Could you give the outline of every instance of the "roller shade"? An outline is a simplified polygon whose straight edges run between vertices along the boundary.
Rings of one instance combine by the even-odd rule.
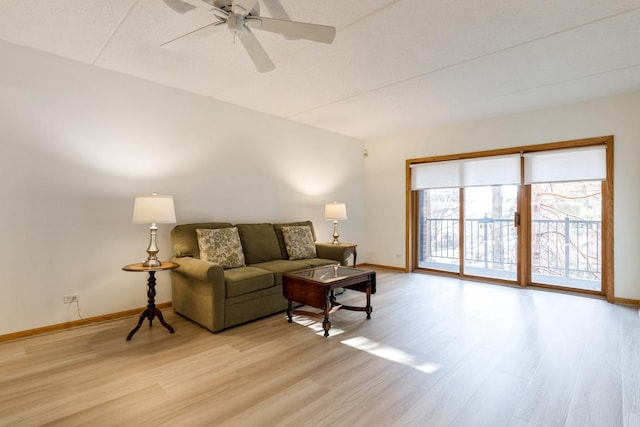
[[[606,180],[606,145],[595,146],[528,153],[524,153],[524,174],[525,184],[564,182]]]
[[[445,162],[439,162],[427,163],[416,165],[411,165],[411,186],[412,190],[416,190],[434,188],[455,188],[460,187],[461,181],[460,161],[447,161]]]
[[[454,188],[478,186],[520,184],[520,154],[513,155],[485,157],[468,159],[425,163],[411,165],[411,190],[443,188]]]

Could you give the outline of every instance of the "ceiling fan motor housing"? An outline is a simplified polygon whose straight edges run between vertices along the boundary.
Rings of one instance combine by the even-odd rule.
[[[229,30],[235,35],[241,36],[249,32],[248,28],[245,25],[243,16],[239,16],[232,13],[228,16],[227,22]]]

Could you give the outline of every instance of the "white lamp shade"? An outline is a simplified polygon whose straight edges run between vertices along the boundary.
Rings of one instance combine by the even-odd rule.
[[[324,216],[326,220],[347,220],[347,214],[346,207],[345,203],[339,203],[335,202],[333,203],[329,203],[325,205],[325,214]]]
[[[133,214],[133,223],[141,224],[154,223],[175,223],[176,220],[173,196],[167,195],[154,195],[147,195],[137,196],[135,200]]]

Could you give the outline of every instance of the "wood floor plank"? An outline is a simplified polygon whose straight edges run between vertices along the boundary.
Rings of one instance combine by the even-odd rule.
[[[507,427],[535,427],[535,425],[526,421],[520,419],[515,417],[513,417],[510,421]]]
[[[588,361],[582,364],[575,389],[574,389],[570,408],[565,426],[574,427],[608,425],[618,426],[623,424],[623,415],[622,380],[620,368],[603,363]]]
[[[144,325],[129,342],[124,338],[137,322],[137,316],[0,343],[0,426],[65,425],[268,426],[485,426],[527,427],[552,425],[589,427],[640,426],[640,319],[637,308],[609,304],[602,300],[546,291],[490,285],[445,277],[377,270],[378,292],[371,298],[374,309],[370,321],[360,312],[339,311],[332,316],[331,336],[323,337],[320,321],[299,316],[290,324],[282,313],[213,334],[169,310],[163,310],[165,319],[176,328],[173,335],[159,325]],[[354,306],[362,304],[362,293],[346,291],[339,299]]]
[[[137,400],[142,396],[147,400],[152,400],[156,402],[161,402],[166,404],[170,402],[166,395],[161,388],[156,385],[150,385],[146,387],[118,394],[114,398],[107,400],[102,403],[88,407],[82,410],[75,410],[67,415],[46,422],[46,426],[53,426],[65,427],[79,425],[103,426],[114,425],[113,421],[122,418],[124,413],[128,419],[135,419],[143,416],[147,409],[142,405],[132,405],[131,402]],[[40,414],[40,417],[30,419],[25,421],[33,422],[33,425],[42,425],[42,419],[46,420],[52,418],[52,414]]]
[[[329,372],[319,372],[312,376],[317,382],[323,382],[331,392],[314,402],[310,402],[305,408],[298,409],[293,417],[289,417],[283,425],[289,426],[312,425],[350,425],[354,423],[353,417],[357,418],[356,425],[361,424],[366,425],[364,419],[369,416],[371,412],[389,405],[401,398],[393,393],[400,392],[396,386],[401,385],[417,393],[419,390],[415,383],[414,379],[417,373],[410,369],[401,365],[388,366],[386,362],[368,354],[360,354],[355,357],[362,362],[347,376],[334,376]],[[399,415],[395,412],[387,414],[391,419]],[[379,396],[379,399],[372,400],[371,396]]]
[[[495,353],[479,348],[470,353],[453,369],[449,375],[424,394],[418,403],[411,407],[398,421],[399,425],[415,425],[446,426],[450,425],[467,402],[485,380],[494,368],[497,358]]]
[[[640,415],[634,414],[628,414],[625,416],[624,423],[624,427],[640,427]]]
[[[560,333],[552,337],[549,346],[541,360],[540,366],[528,385],[515,413],[516,417],[537,425],[564,425],[566,420],[574,388],[578,378],[579,367],[583,357],[585,349],[585,344],[568,336]]]
[[[293,412],[298,408],[303,407],[330,393],[329,389],[312,380],[304,378],[270,396],[266,399],[255,405],[252,411],[238,411],[237,414],[230,418],[220,425],[233,427],[238,426],[255,426],[259,425],[272,426],[276,426],[286,416],[287,412]]]
[[[622,331],[622,372],[623,398],[624,412],[633,415],[636,419],[640,419],[640,320],[637,325],[632,324],[624,324]]]
[[[508,426],[512,419],[518,403],[526,387],[527,383],[525,379],[497,371],[493,371],[482,384],[458,414],[452,425],[463,427],[467,426],[472,427],[478,427],[482,426],[493,427]]]

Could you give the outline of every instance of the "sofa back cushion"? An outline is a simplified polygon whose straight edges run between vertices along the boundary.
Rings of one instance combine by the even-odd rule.
[[[304,221],[285,223],[274,224],[273,227],[276,233],[276,234],[280,248],[281,256],[280,254],[281,259],[289,259],[289,255],[287,249],[284,237],[282,230],[282,227],[289,226],[309,226],[312,236],[314,242],[316,241],[316,237],[312,221],[308,221]]]
[[[280,247],[278,241],[273,225],[268,223],[261,224],[237,224],[236,226],[238,229],[244,253],[246,264],[253,264],[281,259],[288,259],[288,257],[282,258]]]
[[[310,227],[305,225],[306,226],[283,226],[282,230],[289,259],[293,260],[317,258],[316,249]]]
[[[197,223],[177,225],[171,230],[171,238],[172,240],[174,253],[176,257],[183,257],[188,256],[196,258],[200,258],[197,234],[196,233],[196,229],[208,229],[227,228],[232,227],[231,223],[208,222],[206,223]]]
[[[207,229],[196,229],[201,259],[210,262],[218,264],[224,269],[236,268],[245,266],[245,260],[237,228],[231,227],[229,228]]]

